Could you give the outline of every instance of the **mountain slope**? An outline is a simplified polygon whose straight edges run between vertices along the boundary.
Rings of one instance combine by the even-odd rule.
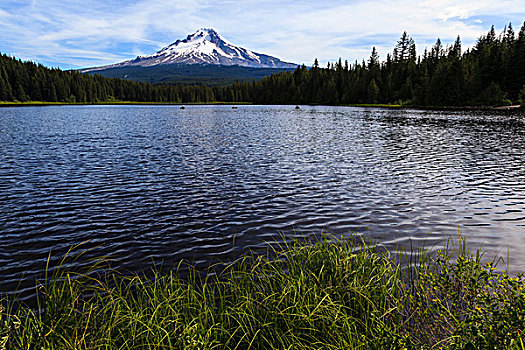
[[[101,70],[87,72],[90,74],[98,74],[108,78],[118,78],[140,82],[146,82],[154,84],[161,83],[173,84],[194,85],[219,86],[231,84],[237,81],[259,80],[266,76],[279,73],[285,71],[292,71],[292,69],[274,68],[257,68],[237,66],[227,66],[196,64],[164,64],[166,65],[146,66],[131,66],[113,67]]]
[[[139,56],[133,60],[126,61],[112,65],[85,69],[81,70],[83,72],[93,72],[105,70],[112,68],[133,67],[147,67],[178,64],[181,65],[191,65],[198,64],[203,65],[238,66],[254,68],[282,68],[293,69],[297,67],[296,64],[284,62],[272,56],[256,53],[233,44],[226,40],[215,31],[213,29],[203,28],[192,34],[183,40],[178,40],[172,44],[151,55]]]

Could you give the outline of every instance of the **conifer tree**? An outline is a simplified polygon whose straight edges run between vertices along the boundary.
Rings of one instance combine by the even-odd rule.
[[[525,107],[525,85],[523,85],[523,86],[519,93],[518,98],[518,103],[523,107]]]
[[[368,68],[369,70],[378,65],[379,65],[379,53],[378,55],[375,45],[372,49],[372,50],[368,63]]]
[[[16,87],[15,95],[17,100],[23,102],[27,101],[27,96],[23,87],[20,81],[17,84],[17,89]]]
[[[394,61],[399,62],[406,61],[410,59],[415,59],[415,44],[413,39],[408,35],[406,31],[403,33],[394,50]]]
[[[511,45],[514,43],[515,37],[515,33],[514,31],[511,23],[509,23],[509,24],[506,31],[505,38],[505,42],[510,45]]]
[[[0,101],[6,101],[8,100],[8,96],[7,89],[4,79],[0,73]]]
[[[461,56],[462,52],[462,48],[460,36],[458,34],[456,41],[455,41],[451,51],[450,52],[452,57],[456,59],[459,59]]]
[[[379,88],[376,83],[374,79],[372,79],[369,84],[367,91],[367,103],[378,103],[379,101]]]

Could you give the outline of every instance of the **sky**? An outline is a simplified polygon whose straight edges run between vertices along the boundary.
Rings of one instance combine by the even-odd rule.
[[[464,48],[470,46],[493,25],[499,34],[510,21],[517,33],[525,21],[525,0],[465,0],[461,1],[439,0],[345,0],[320,1],[316,0],[124,0],[0,0],[0,52],[26,60],[31,60],[49,66],[65,69],[90,67],[110,64],[152,53],[202,28],[213,28],[230,42],[256,52],[268,54],[289,62],[310,65],[316,57],[323,66],[340,58],[351,62],[368,58],[374,45],[383,60],[391,51],[404,30],[415,40],[419,54],[426,47],[431,47],[439,36],[444,44],[452,44],[459,34]]]

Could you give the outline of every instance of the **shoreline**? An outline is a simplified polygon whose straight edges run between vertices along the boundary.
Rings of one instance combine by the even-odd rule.
[[[50,277],[37,284],[38,307],[32,309],[12,299],[0,298],[0,348],[150,348],[232,349],[243,348],[397,348],[401,349],[430,348],[439,343],[448,348],[510,348],[525,341],[521,332],[525,324],[522,316],[525,311],[525,276],[512,277],[497,267],[497,260],[487,263],[482,262],[483,251],[469,252],[462,237],[434,253],[422,250],[405,253],[412,263],[409,268],[403,268],[399,259],[382,251],[379,245],[369,245],[357,237],[334,240],[324,237],[319,242],[288,243],[271,250],[274,256],[242,257],[217,275],[202,277],[191,270],[187,279],[180,277],[181,265],[166,274],[153,269],[151,278],[143,275],[100,274],[103,260],[80,271],[69,271],[66,265],[84,253],[71,251],[58,266],[50,271]]]
[[[97,102],[92,103],[88,102],[56,102],[34,101],[30,101],[28,102],[0,102],[0,107],[34,107],[57,106],[88,106],[105,105],[109,106],[128,105],[161,105],[172,106],[205,105],[252,105],[252,103],[242,102],[222,102],[218,101],[212,102],[195,102],[191,103],[171,102],[149,102],[127,101],[119,101]]]
[[[92,103],[86,102],[53,102],[39,101],[17,102],[7,102],[1,101],[0,108],[5,107],[35,107],[58,106],[124,106],[128,105],[161,106],[199,106],[228,105],[232,106],[237,105],[258,105],[251,102],[222,102],[218,101],[210,102],[192,102],[188,103],[176,102],[149,102],[127,101],[119,101],[97,102]],[[387,109],[427,110],[434,111],[486,111],[509,112],[525,112],[525,107],[519,105],[505,106],[498,106],[494,107],[490,106],[423,106],[409,105],[387,104],[359,104],[337,105],[307,104],[301,106],[345,107],[364,108]],[[287,106],[295,106],[295,104],[284,104]],[[270,106],[273,104],[259,104],[266,106]]]

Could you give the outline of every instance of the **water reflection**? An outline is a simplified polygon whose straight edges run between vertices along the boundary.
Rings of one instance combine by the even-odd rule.
[[[250,249],[258,250],[269,241],[280,242],[284,236],[311,236],[326,231],[336,234],[349,234],[358,230],[391,248],[421,243],[436,244],[461,229],[473,246],[483,243],[490,255],[510,253],[512,271],[525,271],[525,214],[525,169],[523,165],[525,126],[520,116],[456,112],[411,111],[328,107],[240,106],[236,111],[227,106],[192,106],[185,109],[157,106],[0,108],[0,238],[1,290],[12,290],[25,272],[24,288],[41,273],[50,250],[57,259],[72,245],[88,240],[87,247],[96,247],[92,255],[113,255],[116,265],[135,270],[162,261],[169,267],[184,258],[204,265],[214,259],[227,260]]]

